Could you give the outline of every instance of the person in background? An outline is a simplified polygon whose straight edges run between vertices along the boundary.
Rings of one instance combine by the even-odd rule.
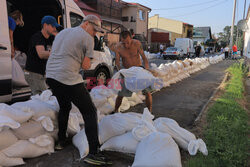
[[[72,107],[72,103],[78,108],[82,115],[85,123],[85,130],[89,147],[89,154],[82,160],[85,162],[94,165],[105,165],[112,164],[112,162],[103,156],[99,151],[100,144],[98,138],[97,110],[91,99],[89,93],[85,87],[83,79],[80,73],[80,69],[87,70],[90,68],[94,50],[94,37],[97,32],[103,32],[101,26],[101,22],[97,16],[93,15],[87,15],[84,19],[80,26],[64,29],[55,37],[52,48],[51,54],[49,57],[46,67],[46,74],[47,82],[52,91],[54,96],[57,98],[60,108],[58,116],[58,123],[59,127],[58,136],[58,140],[55,146],[55,150],[62,150],[65,146],[69,144],[66,135],[68,124],[69,114]]]
[[[224,49],[225,57],[225,59],[227,59],[229,55],[229,47],[227,45]]]
[[[14,42],[13,38],[13,34],[16,28],[16,26],[20,26],[23,27],[24,25],[23,17],[22,13],[18,10],[16,10],[12,12],[11,11],[10,16],[8,16],[9,31],[9,35],[11,44],[11,58],[14,58],[15,54]]]
[[[161,43],[160,46],[160,55],[161,57],[164,50],[164,47]]]
[[[237,52],[238,50],[236,45],[234,44],[232,48],[233,52],[233,56],[232,59],[236,59]]]
[[[25,78],[29,85],[31,89],[33,95],[43,93],[41,92],[45,90],[48,88],[45,81],[45,76],[44,78],[46,65],[47,60],[50,55],[51,45],[52,47],[53,38],[49,38],[54,36],[58,33],[56,28],[60,26],[57,24],[56,19],[52,16],[44,16],[41,21],[42,29],[42,30],[34,34],[31,38],[29,44],[29,48],[27,54],[27,59],[25,69],[25,74],[26,72]]]
[[[200,44],[199,44],[195,47],[195,51],[196,57],[199,57],[200,56],[201,48]]]

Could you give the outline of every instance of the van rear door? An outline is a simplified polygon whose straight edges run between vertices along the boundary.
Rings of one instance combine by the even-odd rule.
[[[8,20],[7,7],[6,0],[0,0],[0,46],[0,102],[5,102],[10,100],[12,95],[11,96],[12,92],[11,80],[12,76],[11,61],[11,49],[9,35]]]

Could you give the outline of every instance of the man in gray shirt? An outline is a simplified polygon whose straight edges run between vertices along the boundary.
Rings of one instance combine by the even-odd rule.
[[[111,164],[111,162],[98,152],[99,145],[98,135],[97,112],[96,108],[93,103],[89,94],[84,85],[82,77],[79,73],[80,69],[86,70],[91,67],[90,60],[93,56],[94,38],[97,32],[102,32],[100,19],[93,15],[89,15],[84,18],[83,22],[80,26],[63,30],[57,35],[52,46],[52,50],[46,66],[46,74],[47,82],[53,93],[57,98],[60,108],[58,118],[59,131],[58,136],[59,139],[55,147],[56,150],[61,150],[67,145],[66,132],[68,124],[69,113],[72,107],[71,102],[77,106],[83,117],[85,124],[85,130],[89,145],[89,155],[84,160],[85,162],[96,165],[104,165]]]

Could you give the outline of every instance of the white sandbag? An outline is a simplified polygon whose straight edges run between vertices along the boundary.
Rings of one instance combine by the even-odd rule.
[[[154,124],[157,130],[164,133],[167,133],[173,137],[173,138],[179,146],[183,149],[188,151],[190,155],[195,155],[197,152],[197,150],[201,150],[201,152],[205,155],[209,154],[208,153],[206,146],[206,144],[200,139],[197,140],[194,134],[179,126],[179,125],[175,120],[168,118],[159,118],[154,121]]]
[[[1,116],[0,114],[0,132],[1,132],[3,128],[9,128],[16,129],[20,127],[20,123],[17,122],[10,118],[6,116]]]
[[[126,153],[131,153],[135,154],[137,146],[139,142],[135,139],[131,132],[128,132],[122,135],[113,137],[108,140],[102,145],[100,149],[101,151],[105,150],[110,151],[114,151]]]
[[[4,153],[0,152],[0,166],[6,166],[4,167],[14,166],[21,165],[25,164],[25,163],[22,158],[11,158],[5,155]]]
[[[57,112],[55,111],[53,106],[47,103],[40,100],[27,100],[29,101],[22,102],[18,102],[11,105],[13,108],[20,109],[23,111],[27,110],[27,108],[30,108],[34,113],[34,114],[32,118],[35,120],[41,117],[41,116],[45,116],[49,117],[54,121],[58,120],[57,119]]]
[[[83,158],[87,156],[89,152],[89,148],[88,141],[86,136],[85,129],[83,129],[75,135],[72,140],[73,143],[75,147],[79,150],[80,156],[80,158]]]
[[[71,113],[75,113],[77,115],[80,126],[81,125],[85,124],[84,123],[84,121],[81,113],[77,107],[72,103],[72,108],[70,112]]]
[[[40,147],[40,146],[31,142],[27,140],[20,140],[14,144],[7,148],[1,151],[7,156],[13,158],[32,158],[40,156],[45,154],[49,154],[54,152],[54,142],[53,138],[49,137],[51,142],[50,144],[44,147]]]
[[[25,79],[23,70],[22,69],[18,63],[15,59],[12,59],[12,81],[13,85],[18,86],[28,86],[28,84]]]
[[[35,138],[31,138],[28,140],[32,143],[37,145],[41,147],[45,147],[51,144],[52,144],[52,142],[51,138],[47,135],[43,135],[39,136]]]
[[[67,133],[71,135],[75,135],[76,133],[80,132],[80,125],[77,113],[72,112],[71,111],[69,115],[68,126]]]
[[[36,120],[36,121],[40,122],[43,127],[46,131],[51,132],[54,130],[54,126],[52,121],[51,118],[45,116],[41,116],[41,117]]]
[[[141,140],[149,135],[153,132],[156,132],[157,131],[153,124],[153,120],[154,116],[149,112],[148,108],[144,108],[144,113],[143,111],[142,118],[141,117],[140,121],[138,121],[138,125],[132,129],[132,134],[137,141],[141,141]]]
[[[55,111],[59,111],[60,108],[57,100],[55,96],[51,96],[53,95],[51,91],[50,90],[47,90],[43,91],[39,96],[39,94],[32,96],[31,97],[32,100],[38,100],[42,101],[47,104],[48,104],[48,107]]]
[[[116,136],[121,135],[129,131],[131,131],[137,124],[139,120],[140,122],[140,117],[135,116],[134,114],[128,113],[116,113],[114,114],[105,116],[100,122],[99,125],[99,140],[101,144],[103,143],[112,137]]]
[[[15,53],[15,57],[14,55],[15,60],[16,60],[22,69],[24,69],[26,64],[27,55],[23,52],[16,50]]]
[[[119,108],[119,111],[122,112],[128,110],[130,108],[130,104],[126,97],[123,97],[121,105]]]
[[[26,140],[30,138],[34,138],[38,136],[40,136],[46,133],[46,131],[43,127],[41,123],[33,120],[31,120],[29,121],[24,123],[23,122],[19,128],[15,129],[12,130],[15,136],[20,140]]]
[[[110,103],[106,102],[105,104],[98,108],[97,108],[100,112],[102,114],[110,114],[113,110],[114,112],[115,107],[113,107]]]
[[[177,145],[174,141],[171,136],[165,133],[157,132],[155,132],[150,134],[150,135],[146,137],[138,144],[134,161],[132,167],[181,167],[181,159],[179,149]]]
[[[33,112],[32,111],[28,109],[24,110],[15,109],[15,108],[4,103],[1,103],[0,106],[0,115],[9,117],[10,118],[16,121],[17,122],[21,123],[25,122],[30,119],[33,115]]]
[[[18,140],[16,136],[11,132],[12,131],[8,129],[4,129],[4,130],[0,132],[0,151],[4,149],[17,142]]]
[[[124,75],[125,87],[132,92],[138,92],[150,87],[154,90],[161,89],[163,85],[163,83],[160,79],[153,76],[152,73],[147,70],[146,70],[141,67],[132,67],[128,69],[123,69],[117,72],[112,78],[114,80],[119,78],[119,77],[119,73],[120,74]],[[118,77],[118,78],[114,78],[117,77]]]

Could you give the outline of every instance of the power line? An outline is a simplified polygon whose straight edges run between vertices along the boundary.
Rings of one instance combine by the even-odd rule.
[[[152,9],[155,10],[172,10],[186,8],[191,7],[198,6],[206,4],[213,2],[217,2],[220,0],[214,0],[210,1],[201,3],[193,4],[185,6],[178,7],[166,8]]]
[[[199,10],[192,12],[180,15],[174,16],[167,16],[170,17],[178,17],[190,15],[197,13],[201,11],[203,11],[211,8],[223,3],[229,0],[225,0],[219,3],[217,3],[213,5]]]

